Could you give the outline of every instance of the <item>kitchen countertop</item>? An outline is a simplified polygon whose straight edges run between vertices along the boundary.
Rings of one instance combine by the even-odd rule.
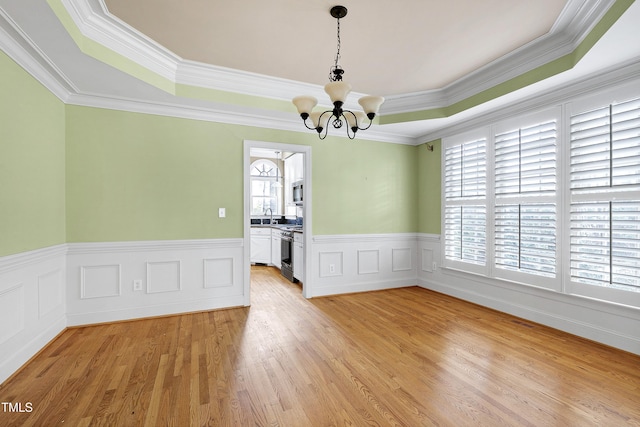
[[[302,233],[304,231],[303,230],[302,226],[295,225],[289,224],[251,224],[250,227],[253,228],[268,228],[284,230],[290,230],[290,231]]]

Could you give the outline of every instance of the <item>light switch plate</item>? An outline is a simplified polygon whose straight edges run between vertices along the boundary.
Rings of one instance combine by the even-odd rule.
[[[226,216],[226,209],[224,208],[219,208],[219,218],[225,218]]]

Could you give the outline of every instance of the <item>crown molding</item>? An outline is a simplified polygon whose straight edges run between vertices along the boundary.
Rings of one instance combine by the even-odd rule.
[[[75,24],[84,36],[145,67],[149,70],[176,83],[281,100],[287,100],[301,93],[307,93],[321,100],[325,97],[321,86],[288,80],[185,60],[159,45],[110,13],[103,0],[59,0],[68,11]],[[443,88],[427,91],[389,96],[381,108],[381,115],[411,112],[448,106],[468,98],[573,52],[605,14],[616,0],[569,0],[559,18],[547,34],[504,56]],[[347,108],[357,108],[354,104]]]
[[[74,105],[172,117],[253,127],[294,132],[308,134],[313,133],[301,125],[299,117],[292,118],[290,114],[280,113],[266,113],[262,111],[250,111],[246,109],[236,111],[230,110],[228,106],[206,107],[175,103],[167,103],[151,102],[146,100],[117,97],[109,97],[99,94],[84,94],[70,94],[66,102],[69,105]],[[367,140],[408,145],[415,145],[416,141],[414,137],[391,132],[378,131],[372,128],[363,133],[358,135],[358,140]],[[331,136],[342,137],[344,136],[336,133]]]
[[[102,94],[84,92],[79,89],[64,74],[10,17],[0,6],[0,49],[58,98],[66,104],[173,117],[231,124],[303,133],[310,133],[301,125],[299,116],[286,113],[238,107],[213,103],[202,104],[185,98],[176,98],[175,104],[142,99],[106,96]],[[416,142],[412,136],[371,129],[366,132],[358,135],[358,139],[412,145]],[[321,97],[324,92],[320,92],[310,85],[299,85],[296,90],[305,90]],[[200,73],[199,79],[205,79],[206,68],[198,67],[197,64],[190,69],[195,76]],[[234,73],[225,73],[225,78],[234,80]],[[190,101],[198,105],[189,105]]]
[[[459,102],[553,61],[573,52],[603,17],[616,0],[569,0],[555,24],[548,33],[509,53],[440,89],[388,97],[383,105],[382,114],[393,114],[445,107]]]
[[[58,0],[64,7],[78,29],[83,36],[113,51],[168,80],[176,82],[177,68],[181,58],[108,12],[104,0]]]
[[[542,91],[533,97],[527,97],[523,100],[510,103],[498,109],[493,109],[485,114],[475,115],[471,119],[452,125],[450,124],[416,138],[417,145],[438,139],[463,133],[491,123],[498,122],[516,116],[527,114],[550,106],[563,104],[588,93],[593,93],[628,84],[636,87],[640,81],[640,56],[624,63],[601,71],[594,75],[589,75],[577,80],[571,84],[560,88],[555,87]]]
[[[65,103],[70,93],[77,92],[77,88],[64,74],[38,47],[20,28],[1,6],[0,9],[0,50],[4,51],[10,58],[24,69],[58,98]]]

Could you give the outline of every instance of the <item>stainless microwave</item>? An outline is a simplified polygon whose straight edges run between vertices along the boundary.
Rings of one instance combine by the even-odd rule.
[[[292,184],[293,203],[297,205],[302,205],[304,200],[304,193],[303,189],[304,185],[303,181],[297,181]]]

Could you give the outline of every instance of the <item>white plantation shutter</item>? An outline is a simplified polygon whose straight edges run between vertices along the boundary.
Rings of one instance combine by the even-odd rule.
[[[522,194],[538,195],[547,194],[555,194],[556,186],[556,124],[554,120],[541,124],[496,135],[495,146],[495,195]]]
[[[584,189],[591,192],[595,189],[606,190],[610,187],[615,186],[620,187],[640,184],[640,98],[633,100],[608,106],[571,116],[571,189],[578,191]]]
[[[556,230],[557,142],[556,120],[549,120],[530,126],[499,133],[495,137],[495,225],[495,266],[500,269],[555,278],[556,272]]]
[[[486,261],[486,206],[468,205],[460,206],[446,206],[445,211],[445,254],[447,259],[472,263],[472,264],[485,265]]]
[[[554,204],[542,204],[538,205],[496,205],[495,222],[495,264],[499,268],[555,278],[556,268],[556,209]]]
[[[480,138],[447,147],[445,151],[444,208],[445,259],[479,265],[486,265],[486,207],[484,203],[486,196],[486,138]]]
[[[570,237],[571,280],[581,283],[640,292],[640,98],[639,98],[576,114],[571,117],[571,196]]]
[[[589,284],[636,291],[640,291],[640,201],[633,202],[606,202],[576,203],[572,204],[571,221],[571,276],[573,280]]]
[[[458,200],[474,198],[484,198],[486,195],[486,139],[479,139],[479,140],[468,142],[462,144],[447,148],[445,155],[445,200]]]

